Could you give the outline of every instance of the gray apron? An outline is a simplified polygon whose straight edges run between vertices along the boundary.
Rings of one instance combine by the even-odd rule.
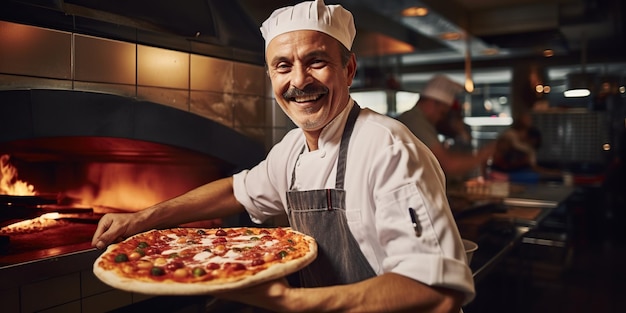
[[[315,261],[300,271],[300,282],[303,287],[317,287],[352,283],[376,276],[374,271],[366,259],[349,229],[346,217],[344,181],[346,165],[348,145],[354,125],[361,108],[355,103],[351,110],[342,135],[339,152],[337,168],[336,185],[335,189],[329,189],[298,191],[293,191],[293,186],[296,179],[294,167],[290,189],[287,193],[289,222],[292,228],[315,238],[318,245],[318,255]],[[304,146],[300,154],[304,152]]]

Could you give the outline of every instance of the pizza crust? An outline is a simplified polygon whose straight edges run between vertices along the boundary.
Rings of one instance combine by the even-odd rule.
[[[231,281],[215,281],[179,282],[171,280],[166,280],[158,282],[137,280],[118,275],[115,270],[107,270],[99,266],[100,262],[106,254],[114,250],[118,244],[109,245],[105,251],[95,261],[93,267],[93,274],[103,282],[115,288],[126,291],[152,295],[204,295],[240,289],[250,287],[265,282],[280,278],[295,272],[309,265],[317,256],[317,243],[313,238],[288,228],[283,229],[302,235],[309,246],[309,251],[302,257],[281,263],[276,263],[261,271],[252,275],[240,277],[236,277]]]

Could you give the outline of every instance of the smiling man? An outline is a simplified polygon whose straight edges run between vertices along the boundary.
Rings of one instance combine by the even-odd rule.
[[[351,56],[347,64],[342,64],[340,57],[340,44],[331,37],[317,31],[309,30],[295,32],[289,32],[273,39],[268,46],[266,51],[268,66],[268,70],[277,102],[285,112],[307,134],[318,136],[323,127],[327,124],[345,108],[349,101],[348,88],[355,74],[355,59]],[[316,140],[308,140],[309,145],[317,146]]]
[[[262,25],[261,30],[266,42],[266,61],[275,99],[284,111],[299,127],[289,132],[269,153],[266,159],[253,168],[197,188],[181,196],[132,214],[110,214],[102,217],[92,243],[99,249],[116,240],[147,229],[172,226],[189,221],[226,216],[246,211],[254,222],[262,223],[272,217],[287,213],[291,227],[315,238],[319,247],[317,259],[299,273],[299,286],[290,286],[285,279],[263,283],[248,289],[215,295],[274,311],[289,312],[402,312],[459,312],[462,304],[474,298],[474,285],[457,228],[447,203],[444,175],[432,153],[400,122],[367,109],[361,109],[351,98],[349,92],[356,70],[356,57],[350,50],[356,33],[351,13],[338,5],[327,5],[318,0],[276,10]]]

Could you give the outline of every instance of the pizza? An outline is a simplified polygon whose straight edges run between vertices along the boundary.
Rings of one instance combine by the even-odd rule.
[[[93,273],[103,282],[115,288],[127,291],[155,295],[201,295],[244,288],[282,277],[297,271],[311,263],[317,257],[317,244],[313,238],[289,228],[262,228],[246,227],[205,229],[180,227],[177,228],[147,231],[130,237],[119,243],[110,245],[94,262]]]

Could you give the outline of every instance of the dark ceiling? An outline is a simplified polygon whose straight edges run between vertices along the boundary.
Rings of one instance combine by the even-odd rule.
[[[355,20],[361,34],[376,33],[410,43],[415,51],[399,54],[385,53],[388,43],[382,40],[380,46],[372,48],[372,41],[368,42],[368,50],[356,55],[366,56],[364,63],[392,67],[391,71],[401,76],[411,76],[419,84],[438,71],[457,73],[461,82],[467,52],[471,57],[471,65],[475,81],[487,83],[511,82],[511,67],[521,64],[526,65],[533,63],[545,68],[551,80],[563,82],[567,73],[581,70],[582,65],[590,72],[600,72],[617,76],[622,78],[626,77],[626,3],[621,0],[404,0],[391,1],[370,0],[343,0],[338,2],[349,8],[356,7]],[[420,5],[430,8],[430,15],[423,17],[402,17],[401,12],[405,7]],[[361,16],[361,12],[370,10],[387,18],[385,23],[373,23],[371,18]],[[467,40],[442,40],[442,34],[455,31],[467,35]],[[408,29],[409,33],[385,32],[390,20],[392,24],[402,25]],[[547,58],[542,55],[545,49],[553,50],[554,56]]]
[[[353,12],[358,30],[354,48],[363,68],[379,68],[378,73],[390,70],[399,75],[427,76],[436,71],[463,71],[466,52],[470,54],[474,74],[479,81],[482,72],[490,72],[483,79],[499,80],[506,79],[496,73],[516,63],[538,62],[555,69],[552,75],[562,75],[585,64],[591,69],[595,67],[622,77],[626,76],[626,26],[624,21],[626,4],[621,0],[358,0],[325,1],[329,4],[340,3]],[[263,63],[263,43],[257,26],[276,8],[300,2],[283,0],[188,0],[179,2],[166,0],[109,0],[105,1],[83,0],[10,0],[3,3],[2,19],[154,45],[258,63]],[[425,17],[403,17],[399,14],[403,8],[424,4],[432,13]],[[449,41],[441,39],[442,32],[456,31],[469,35],[459,40]],[[555,54],[550,59],[542,57],[543,49],[552,49]]]

